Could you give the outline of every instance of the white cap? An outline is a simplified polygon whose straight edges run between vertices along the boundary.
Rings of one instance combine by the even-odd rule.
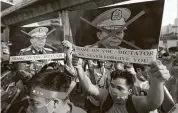
[[[29,32],[28,34],[33,37],[35,36],[38,37],[43,37],[47,34],[48,30],[48,28],[46,27],[40,27],[36,28]]]
[[[99,27],[103,27],[107,29],[114,29],[122,26],[127,22],[125,22],[131,15],[131,11],[129,9],[125,8],[115,8],[108,10],[102,13],[98,16],[92,21],[93,24],[98,26]]]

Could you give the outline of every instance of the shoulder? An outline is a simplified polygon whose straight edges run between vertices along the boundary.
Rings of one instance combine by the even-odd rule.
[[[86,111],[78,107],[74,106],[73,108],[74,110],[73,109],[71,113],[88,113]]]
[[[44,48],[45,52],[46,51],[52,52],[53,50],[49,48]]]
[[[21,49],[20,52],[21,55],[26,53],[31,52],[32,48],[23,48],[25,49]]]
[[[126,104],[126,108],[128,112],[129,113],[138,113],[136,108],[137,106],[133,103],[137,103],[135,101],[135,97],[139,97],[137,96],[129,96],[127,101]]]
[[[71,107],[71,113],[86,113],[86,111],[80,108],[73,105],[74,104],[70,102],[68,103]]]

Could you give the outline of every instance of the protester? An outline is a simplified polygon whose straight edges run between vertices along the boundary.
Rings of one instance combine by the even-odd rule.
[[[34,75],[30,81],[30,104],[27,110],[27,113],[69,113],[85,113],[85,111],[77,107],[76,107],[69,101],[68,96],[69,95],[68,92],[71,86],[71,82],[70,80],[64,71],[64,67],[59,67],[56,71],[55,69],[49,70],[49,69],[40,73],[35,76]]]
[[[144,93],[145,90],[148,90],[150,86],[149,83],[149,78],[148,71],[146,67],[146,66],[139,64],[133,64],[134,68],[136,72],[136,79],[135,86],[139,87],[141,90],[142,91],[143,91],[144,92],[140,92],[139,91],[139,95],[142,95],[140,93]]]
[[[170,87],[171,90],[170,91],[173,98],[176,104],[178,101],[178,61],[175,60],[173,63],[171,71],[171,79],[169,81],[171,84],[171,89]]]
[[[172,58],[175,59],[177,55],[178,49],[178,47],[170,47],[169,49],[169,53]]]
[[[80,81],[83,85],[82,86],[92,95],[97,99],[100,101],[100,112],[105,113],[117,113],[121,112],[124,113],[127,111],[129,113],[138,113],[136,112],[143,113],[148,112],[153,110],[157,108],[162,104],[164,97],[164,91],[163,87],[166,80],[168,80],[170,76],[169,72],[163,64],[159,61],[152,63],[150,70],[150,74],[151,84],[147,96],[129,96],[131,93],[131,87],[133,86],[134,82],[134,78],[132,74],[126,70],[117,70],[112,72],[111,75],[111,84],[108,90],[103,90],[100,88],[98,88],[94,85],[91,82],[84,73],[82,68],[81,66],[82,60],[74,56],[73,60],[73,64],[77,70]],[[105,105],[107,102],[107,106]]]

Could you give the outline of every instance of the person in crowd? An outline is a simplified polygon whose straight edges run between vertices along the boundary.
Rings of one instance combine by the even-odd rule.
[[[110,78],[110,71],[105,67],[105,63],[107,63],[101,60],[98,60],[97,64],[99,65],[96,68],[93,64],[92,66],[92,61],[89,60],[88,62],[89,64],[89,69],[85,71],[88,73],[85,73],[90,79],[93,84],[97,87],[103,89],[108,89]],[[99,107],[99,103],[101,103],[92,96],[93,95],[88,94],[87,99],[85,103],[87,107],[86,110],[87,108],[87,113],[98,113],[100,109]]]
[[[47,35],[46,37],[48,30],[48,28],[46,27],[38,27],[34,29],[27,34],[31,36],[30,42],[31,44],[32,45],[26,48],[22,49],[21,48],[19,55],[31,55],[48,54],[53,53],[53,50],[49,48],[46,48],[45,46]],[[44,65],[49,63],[49,61],[43,60],[41,61],[37,61],[25,62],[21,62],[18,64],[18,68],[19,74],[23,76],[23,78],[27,79],[28,80],[44,66]]]
[[[166,68],[160,61],[156,61],[152,63],[149,73],[150,71],[150,87],[147,96],[132,96],[130,95],[132,91],[131,90],[134,84],[135,80],[134,76],[133,75],[130,71],[126,70],[116,70],[111,73],[111,78],[110,85],[108,90],[104,90],[93,85],[86,75],[85,75],[81,66],[82,60],[82,59],[75,57],[73,57],[73,65],[77,70],[80,81],[83,85],[82,86],[94,97],[98,100],[100,101],[100,112],[103,113],[121,113],[119,112],[126,113],[145,113],[154,110],[159,107],[162,103],[164,98],[164,88],[163,88],[165,81],[169,79],[170,75],[168,70]]]
[[[30,81],[30,104],[27,110],[27,113],[69,113],[85,113],[85,111],[80,108],[76,107],[69,101],[68,96],[70,92],[71,88],[71,82],[66,73],[64,71],[65,69],[66,68],[60,65],[57,70],[53,69],[47,69],[47,70],[37,74],[35,77],[34,75]]]
[[[137,92],[138,91],[135,92],[137,96],[138,95],[145,95],[145,94],[148,90],[150,86],[149,82],[149,78],[148,71],[146,67],[146,66],[139,64],[133,64],[133,66],[136,72],[136,79],[135,86],[139,89],[137,90],[141,90]]]
[[[169,71],[171,71],[171,69],[173,61],[169,53],[167,52],[166,52],[162,54],[162,58],[161,59],[162,63],[166,66]]]
[[[172,58],[175,59],[177,55],[178,47],[170,47],[169,49],[169,53]]]
[[[29,90],[29,98],[21,101],[22,102],[17,103],[13,106],[11,108],[8,113],[12,113],[16,112],[21,113],[67,113],[86,113],[83,109],[76,107],[71,103],[69,99],[69,95],[72,89],[74,84],[73,83],[71,77],[66,71],[65,66],[59,64],[54,62],[46,65],[42,68],[42,70],[30,79],[28,86]]]
[[[172,96],[176,104],[178,101],[178,62],[176,59],[173,63],[171,70],[171,79],[169,79],[168,84],[169,84],[168,89],[169,89]]]

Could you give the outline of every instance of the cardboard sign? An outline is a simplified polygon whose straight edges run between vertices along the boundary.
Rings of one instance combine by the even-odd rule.
[[[74,51],[77,56],[82,58],[95,59],[105,60],[112,61],[117,61],[133,63],[145,64],[149,64],[154,61],[156,60],[157,50],[158,49],[144,50],[139,50],[123,49],[111,49],[95,48],[88,48],[80,47],[76,46]]]
[[[11,56],[10,58],[10,62],[14,62],[27,61],[33,61],[42,60],[46,60],[51,59],[49,60],[60,59],[64,59],[64,53],[58,53],[54,54],[50,54],[36,55],[31,55],[17,56]]]

